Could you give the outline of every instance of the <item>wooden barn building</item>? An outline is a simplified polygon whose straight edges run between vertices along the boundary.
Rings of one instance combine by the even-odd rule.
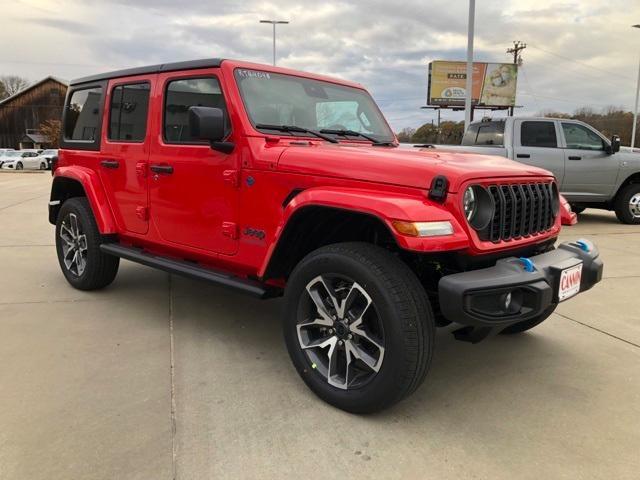
[[[48,120],[60,120],[68,85],[63,81],[49,76],[0,102],[0,148],[47,148],[46,139],[39,132],[39,128],[42,123]]]

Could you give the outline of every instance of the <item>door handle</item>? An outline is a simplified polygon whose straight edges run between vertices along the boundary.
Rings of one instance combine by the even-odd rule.
[[[530,154],[517,154],[516,157],[519,158],[530,158]]]
[[[155,164],[157,165],[152,165],[150,166],[150,170],[155,173],[164,174],[172,174],[173,172],[173,167],[170,165],[161,165]]]
[[[580,156],[568,156],[568,159],[571,160],[580,160],[583,158]]]
[[[102,167],[110,169],[117,169],[119,166],[119,162],[116,160],[102,160],[100,163]]]

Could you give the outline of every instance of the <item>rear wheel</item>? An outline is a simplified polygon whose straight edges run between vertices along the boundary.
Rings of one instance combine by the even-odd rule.
[[[629,224],[640,224],[640,184],[631,184],[622,188],[618,194],[615,201],[614,208],[617,217],[622,223]]]
[[[117,273],[119,265],[119,258],[104,254],[100,249],[100,245],[104,242],[104,238],[99,232],[90,205],[85,197],[76,197],[68,200],[61,206],[56,225],[56,248],[60,266],[65,277],[72,286],[81,290],[92,290],[102,288],[112,283]]]
[[[538,316],[531,319],[514,324],[506,328],[499,333],[504,334],[512,334],[521,333],[529,330],[535,327],[540,324],[548,318],[556,309],[557,305],[552,305],[544,311]]]
[[[285,308],[284,331],[286,344],[293,363],[306,384],[323,400],[341,409],[356,413],[368,413],[383,409],[397,402],[415,390],[423,381],[432,357],[435,328],[434,319],[425,291],[411,270],[402,262],[386,250],[366,243],[343,243],[323,247],[311,253],[298,264],[289,278],[285,295]]]
[[[39,169],[42,170],[46,170],[47,168],[47,167],[46,163],[42,162],[43,163],[40,163]]]

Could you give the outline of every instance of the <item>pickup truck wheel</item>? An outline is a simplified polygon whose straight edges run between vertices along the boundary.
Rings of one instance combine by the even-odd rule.
[[[102,288],[112,283],[117,273],[119,265],[119,258],[104,254],[100,249],[100,244],[104,242],[104,238],[99,232],[90,205],[85,197],[76,197],[68,200],[61,206],[56,225],[56,248],[59,262],[63,273],[68,282],[74,287],[81,290],[92,290]]]
[[[580,214],[585,211],[585,207],[583,207],[575,206],[571,205],[571,209],[574,213],[579,214]]]
[[[556,309],[557,305],[552,305],[544,311],[538,316],[531,319],[514,324],[506,328],[499,333],[503,334],[512,334],[521,333],[531,329],[538,325],[547,319]]]
[[[383,409],[397,402],[415,390],[422,383],[431,362],[435,332],[434,317],[425,291],[412,271],[391,253],[374,245],[353,242],[325,246],[307,255],[296,267],[288,279],[285,295],[284,335],[289,354],[297,370],[305,382],[319,397],[338,408],[355,413],[369,413]]]
[[[620,222],[627,224],[640,224],[640,184],[631,184],[624,187],[618,194],[615,201],[614,207],[616,215]]]

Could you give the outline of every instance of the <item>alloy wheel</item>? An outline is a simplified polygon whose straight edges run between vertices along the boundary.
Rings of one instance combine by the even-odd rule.
[[[59,235],[62,241],[63,261],[67,270],[76,276],[81,276],[86,268],[87,258],[87,241],[86,236],[83,232],[82,227],[75,213],[69,213],[64,219],[61,225]]]
[[[633,218],[640,218],[640,193],[635,193],[629,200],[629,210]]]
[[[374,378],[381,368],[385,351],[384,333],[382,323],[371,297],[360,284],[342,275],[329,274],[317,276],[306,285],[306,289],[301,298],[298,310],[297,335],[299,344],[314,370],[333,386],[345,390],[360,387]]]

